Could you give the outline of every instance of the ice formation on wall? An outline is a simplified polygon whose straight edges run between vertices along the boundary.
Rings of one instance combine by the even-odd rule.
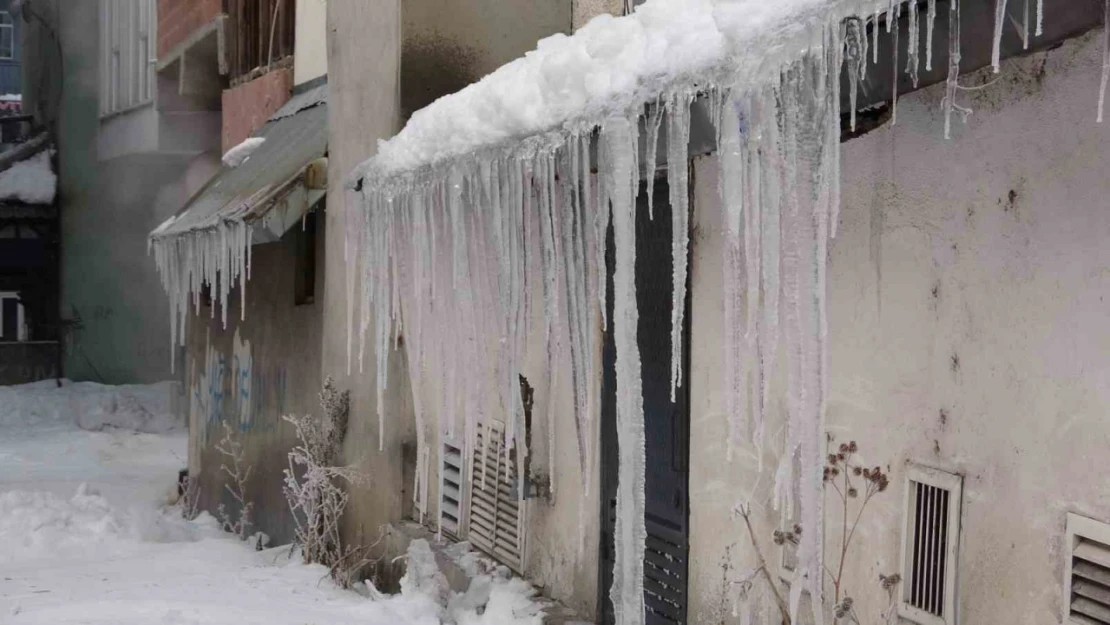
[[[505,451],[516,447],[518,464],[527,452],[518,377],[526,357],[534,315],[541,315],[544,359],[554,386],[562,340],[569,346],[574,419],[585,487],[593,466],[592,440],[599,407],[600,347],[595,318],[615,337],[619,476],[612,599],[618,624],[644,622],[643,588],[645,456],[635,277],[636,195],[647,190],[649,218],[654,218],[650,192],[660,128],[666,132],[665,159],[673,215],[672,396],[680,384],[689,230],[688,155],[692,101],[702,101],[716,126],[724,229],[725,355],[730,449],[750,441],[760,450],[779,348],[785,344],[788,448],[776,472],[776,501],[800,501],[803,530],[790,609],[797,616],[801,594],[822,595],[822,449],[827,380],[825,273],[827,243],[838,223],[841,72],[846,70],[853,109],[869,63],[878,63],[878,27],[884,21],[889,32],[905,9],[909,35],[903,45],[892,30],[895,83],[903,71],[915,81],[921,66],[932,69],[936,0],[923,7],[885,0],[844,2],[790,0],[772,8],[753,1],[651,0],[629,17],[597,19],[572,37],[556,36],[541,42],[537,51],[414,115],[407,127],[353,174],[364,199],[348,237],[348,259],[361,262],[361,280],[349,284],[353,319],[356,293],[361,337],[370,329],[382,392],[387,356],[403,323],[419,430],[431,411],[441,416],[437,440],[455,439],[454,414],[463,411],[466,454],[472,454],[478,426],[493,419],[505,423]],[[959,71],[959,4],[952,1],[945,113],[947,135]],[[606,268],[606,231],[612,225],[615,266]],[[612,271],[613,293],[607,293],[606,275]],[[791,475],[796,456],[802,475]]]

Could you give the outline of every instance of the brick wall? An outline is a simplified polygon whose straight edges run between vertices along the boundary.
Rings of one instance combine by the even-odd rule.
[[[240,143],[259,127],[290,98],[293,82],[293,73],[291,69],[284,68],[272,71],[256,79],[233,88],[223,91],[222,98],[223,121],[222,126],[222,147],[224,152]]]
[[[157,0],[157,24],[158,32],[157,49],[159,57],[164,55],[186,39],[199,28],[209,23],[222,13],[222,0]]]

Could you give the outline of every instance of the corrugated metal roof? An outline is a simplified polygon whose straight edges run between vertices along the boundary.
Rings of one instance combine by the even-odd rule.
[[[279,110],[254,136],[267,139],[237,168],[226,168],[216,176],[200,191],[170,220],[151,233],[151,239],[171,237],[189,232],[216,228],[221,221],[252,222],[260,219],[289,191],[297,184],[306,165],[327,153],[327,114],[325,85],[323,97],[314,89],[297,96]]]
[[[300,93],[296,94],[272,115],[268,121],[274,121],[291,116],[305,109],[321,104],[326,104],[328,95],[328,84],[326,82]]]

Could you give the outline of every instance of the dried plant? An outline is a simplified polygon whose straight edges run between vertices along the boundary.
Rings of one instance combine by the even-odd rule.
[[[342,587],[350,587],[358,581],[357,576],[371,561],[367,556],[374,545],[360,547],[343,545],[340,534],[340,521],[350,497],[341,483],[364,484],[370,481],[368,476],[351,466],[341,467],[334,466],[346,432],[349,413],[349,391],[337,392],[329,376],[319,396],[324,415],[320,420],[310,415],[282,417],[294,426],[299,443],[288,454],[288,467],[285,471],[284,492],[296,524],[296,539],[306,563],[319,563],[327,567],[333,579]]]
[[[187,475],[182,477],[181,492],[181,496],[179,501],[182,517],[187,520],[195,520],[199,514],[200,488],[200,480]]]
[[[231,467],[226,462],[221,465],[220,470],[228,475],[229,480],[224,486],[238,504],[237,518],[227,511],[226,507],[222,502],[217,509],[217,517],[226,531],[236,534],[242,540],[246,540],[250,535],[249,529],[252,525],[251,518],[253,503],[246,500],[246,487],[253,467],[245,464],[243,444],[232,433],[230,427],[225,420],[222,424],[224,431],[224,436],[214,448],[230,461]]]
[[[835,572],[826,566],[826,572],[832,581],[834,592],[832,609],[834,622],[860,623],[851,597],[842,594],[845,584],[844,569],[848,554],[864,511],[873,497],[887,490],[890,484],[889,475],[880,467],[864,467],[853,462],[859,448],[855,441],[838,445],[835,453],[828,454],[827,463],[823,470],[823,479],[827,490],[832,490],[839,497],[842,509],[840,547]],[[756,578],[763,577],[779,609],[782,625],[792,625],[788,605],[778,584],[768,568],[750,519],[751,512],[748,506],[740,505],[733,511],[743,519],[756,556],[756,567],[744,578],[736,582],[742,595],[746,595],[751,589]],[[889,624],[896,611],[896,589],[901,580],[899,574],[880,576],[881,587],[888,593],[889,606],[882,619]],[[788,530],[775,530],[772,537],[775,545],[799,544],[802,527],[796,524]]]

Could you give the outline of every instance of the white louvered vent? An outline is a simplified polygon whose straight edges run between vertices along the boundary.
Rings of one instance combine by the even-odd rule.
[[[515,450],[510,453],[506,463],[503,427],[495,423],[490,429],[490,437],[487,445],[482,426],[477,433],[470,481],[469,520],[467,539],[477,548],[518,573],[523,572],[525,502],[518,497],[519,485]]]
[[[1110,525],[1069,513],[1067,521],[1067,532],[1068,564],[1065,570],[1065,625],[1110,625]]]
[[[462,451],[449,443],[444,443],[443,455],[442,480],[440,487],[441,499],[440,519],[442,532],[457,538],[459,534],[463,509],[462,486]]]
[[[962,480],[960,476],[919,466],[910,466],[907,475],[904,517],[901,598],[899,605],[899,616],[922,625],[956,625],[956,576],[960,523],[960,508],[962,493]]]

